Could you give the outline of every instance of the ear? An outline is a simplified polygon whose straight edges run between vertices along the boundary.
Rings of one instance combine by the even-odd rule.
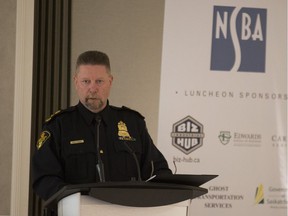
[[[110,80],[109,78],[110,85],[111,87],[114,79],[114,78],[111,74],[110,76]]]
[[[73,80],[75,88],[77,88],[77,84],[78,80],[77,77],[77,73],[74,73]]]

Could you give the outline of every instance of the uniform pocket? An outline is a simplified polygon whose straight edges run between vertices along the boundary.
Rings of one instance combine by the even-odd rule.
[[[95,153],[89,152],[85,152],[87,153],[72,154],[68,155],[65,161],[66,181],[70,183],[85,183],[94,182],[96,179],[96,160]]]
[[[96,178],[96,153],[92,145],[90,145],[83,140],[79,139],[74,139],[72,140],[66,140],[64,144],[65,148],[64,149],[63,155],[65,174],[65,181],[69,183],[84,183],[95,182]]]

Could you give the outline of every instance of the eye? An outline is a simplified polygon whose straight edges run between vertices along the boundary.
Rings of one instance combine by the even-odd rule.
[[[89,84],[90,82],[90,80],[82,80],[81,83],[85,85]]]
[[[103,81],[105,80],[100,79],[98,80],[96,80],[96,84],[100,85],[105,82]]]

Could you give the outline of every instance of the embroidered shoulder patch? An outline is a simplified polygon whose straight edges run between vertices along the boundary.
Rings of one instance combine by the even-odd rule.
[[[36,146],[38,150],[40,149],[50,136],[50,132],[46,131],[43,131],[40,136],[40,137],[37,142]]]

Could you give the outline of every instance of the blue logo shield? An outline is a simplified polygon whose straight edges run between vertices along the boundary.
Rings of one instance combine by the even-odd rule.
[[[222,6],[214,6],[213,17],[212,42],[211,57],[211,70],[222,71],[256,72],[261,73],[265,72],[266,41],[267,9],[249,8],[241,8]]]

